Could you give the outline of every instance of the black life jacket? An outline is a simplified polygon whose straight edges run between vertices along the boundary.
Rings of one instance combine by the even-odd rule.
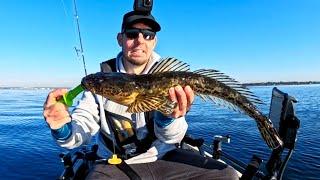
[[[146,112],[145,113],[145,119],[146,125],[148,132],[144,139],[140,140],[137,139],[136,135],[133,136],[129,138],[124,141],[121,141],[117,133],[119,133],[117,129],[115,127],[111,117],[113,114],[105,110],[106,119],[109,126],[111,130],[114,134],[115,142],[113,142],[110,138],[106,137],[103,133],[100,133],[105,143],[109,150],[111,150],[115,149],[116,153],[123,157],[122,158],[126,159],[131,157],[145,152],[150,148],[152,143],[157,139],[154,132],[154,111]],[[100,64],[101,72],[116,72],[116,58],[115,58],[105,61]],[[127,154],[125,146],[132,143],[134,143],[136,147],[135,153],[131,154]]]

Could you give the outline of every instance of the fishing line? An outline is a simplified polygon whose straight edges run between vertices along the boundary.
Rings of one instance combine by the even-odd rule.
[[[65,16],[68,17],[69,15],[67,12],[66,7],[64,1],[65,0],[61,0],[62,5],[64,10]]]

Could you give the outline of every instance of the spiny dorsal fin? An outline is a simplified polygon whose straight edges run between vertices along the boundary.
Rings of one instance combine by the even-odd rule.
[[[172,57],[170,57],[162,59],[149,70],[149,74],[161,72],[174,71],[188,71],[190,70],[189,65],[177,59]]]
[[[210,69],[200,69],[195,71],[194,72],[194,73],[205,76],[211,78],[212,78],[226,85],[235,90],[240,94],[245,97],[250,101],[253,103],[258,104],[264,104],[263,102],[248,89],[244,86],[232,78],[231,78],[223,73],[220,72],[216,70]],[[201,98],[207,99],[211,99],[209,100],[215,101],[215,99],[213,99],[207,95],[206,95]],[[234,107],[230,107],[230,103],[227,103],[226,101],[225,106],[226,106],[232,109],[234,109]]]

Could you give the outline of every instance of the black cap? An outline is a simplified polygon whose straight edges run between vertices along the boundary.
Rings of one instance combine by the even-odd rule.
[[[160,31],[161,29],[160,25],[156,22],[155,18],[149,13],[137,11],[132,11],[128,13],[126,13],[123,17],[122,27],[122,31],[123,31],[134,24],[140,22],[145,24],[149,26],[156,32]]]

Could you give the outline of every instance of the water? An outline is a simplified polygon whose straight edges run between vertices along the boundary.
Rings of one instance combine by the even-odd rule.
[[[0,89],[0,165],[0,179],[56,179],[62,171],[63,167],[58,156],[60,152],[66,152],[66,150],[61,148],[53,141],[42,115],[42,107],[49,90],[19,89],[21,90]],[[210,144],[214,135],[232,135],[231,144],[223,145],[223,150],[247,163],[251,158],[253,153],[264,159],[268,158],[270,151],[262,140],[253,120],[242,114],[240,114],[224,108],[220,108],[210,103],[204,103],[197,99],[188,115],[189,131],[194,137],[203,137]],[[320,85],[312,85],[310,86],[278,86],[279,89],[288,93],[297,98],[299,102],[296,107],[296,112],[301,122],[301,127],[299,131],[299,138],[296,145],[296,149],[291,159],[285,172],[284,179],[320,179],[320,136],[319,132],[320,128]],[[251,90],[266,103],[270,104],[270,99],[272,87],[252,87]],[[269,106],[261,106],[260,108],[264,113],[268,112]]]

